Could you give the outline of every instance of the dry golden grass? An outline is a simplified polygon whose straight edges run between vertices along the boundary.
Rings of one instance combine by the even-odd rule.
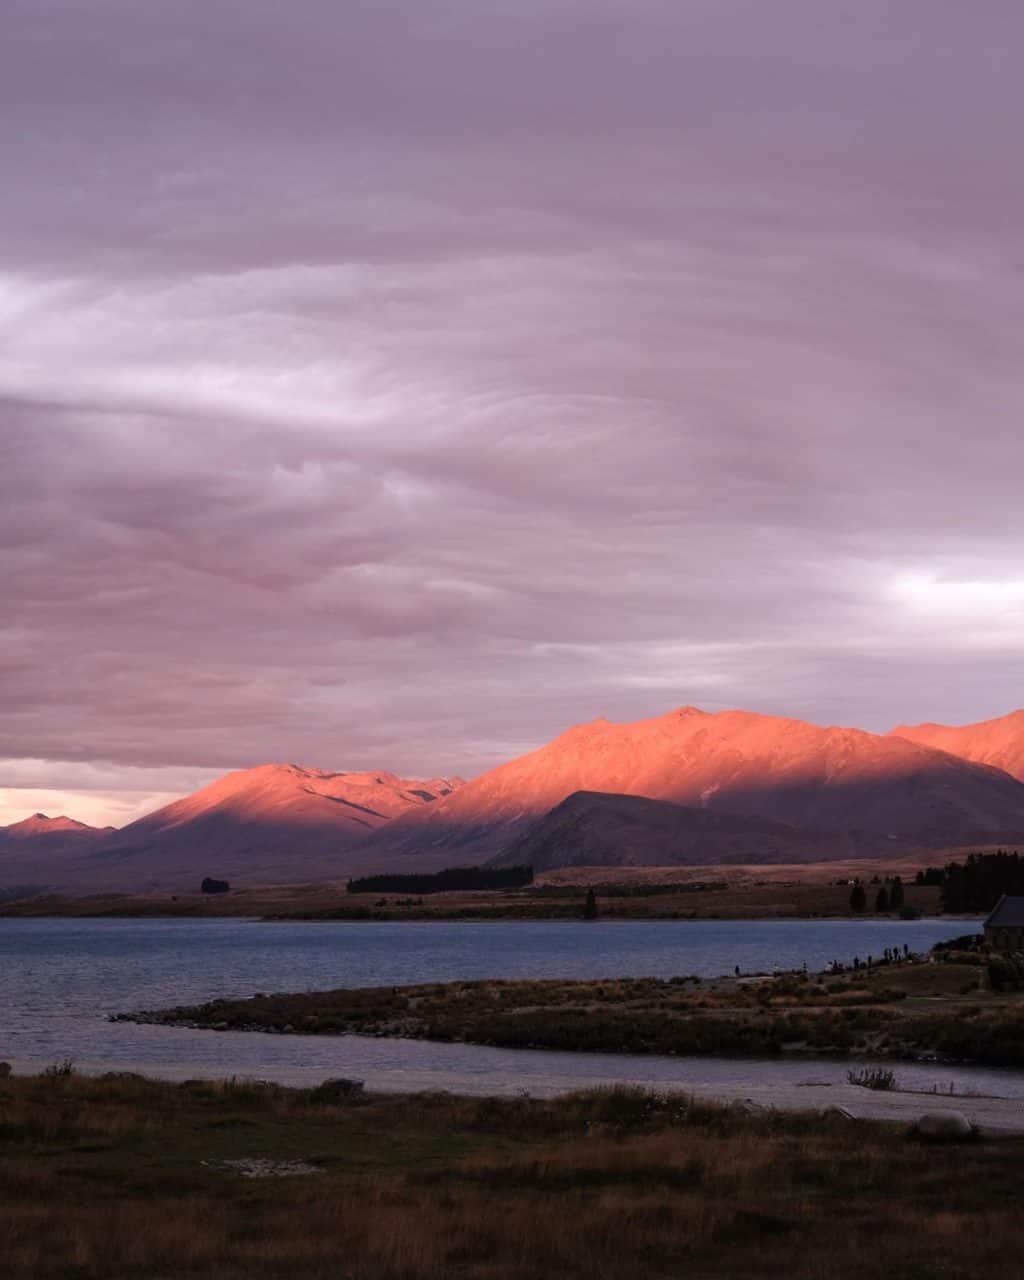
[[[1007,1066],[1024,1066],[1024,992],[994,992],[984,987],[985,968],[980,954],[946,963],[887,962],[837,975],[790,973],[762,980],[700,979],[492,980],[266,995],[132,1015],[143,1022],[308,1034],[366,1033],[521,1048],[606,1052],[761,1056],[774,1053],[884,1056],[899,1059],[936,1056]]]
[[[348,894],[345,882],[245,887],[220,896],[191,893],[94,894],[85,897],[49,896],[0,904],[0,916],[182,916],[192,918],[231,916],[318,919],[567,919],[580,917],[587,887],[596,886],[602,918],[738,919],[839,917],[850,915],[848,879],[901,874],[906,882],[906,902],[929,916],[939,912],[939,890],[912,884],[916,870],[930,862],[946,860],[941,853],[895,861],[868,859],[799,865],[567,868],[544,873],[528,888],[512,891],[456,891],[423,896],[393,893]]]
[[[314,1102],[309,1092],[247,1086],[167,1085],[135,1080],[89,1081],[74,1077],[62,1081],[14,1080],[0,1084],[0,1255],[4,1280],[179,1279],[462,1280],[638,1280],[642,1277],[787,1277],[791,1280],[961,1280],[1005,1269],[1023,1250],[1021,1141],[948,1148],[921,1146],[893,1127],[816,1117],[753,1116],[627,1090],[586,1093],[554,1102],[443,1097],[376,1097],[338,1107]],[[247,1180],[226,1162],[244,1157],[293,1159],[300,1155],[319,1169],[309,1176]]]

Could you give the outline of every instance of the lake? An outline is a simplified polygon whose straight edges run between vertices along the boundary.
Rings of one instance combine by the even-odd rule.
[[[333,1075],[359,1075],[373,1088],[548,1093],[582,1084],[622,1080],[676,1087],[751,1074],[752,1064],[715,1060],[579,1055],[358,1037],[285,1037],[108,1023],[107,1014],[265,992],[485,978],[576,978],[702,975],[801,967],[815,970],[904,944],[923,953],[935,942],[976,930],[977,921],[748,921],[267,923],[243,920],[119,919],[0,919],[0,1055],[21,1070],[36,1070],[67,1056],[87,1070],[133,1069],[167,1077],[253,1075],[289,1083],[308,1083]],[[901,1067],[907,1082],[924,1087],[956,1080],[960,1086],[1024,1098],[1024,1086],[1012,1072]],[[771,1061],[757,1064],[758,1078],[805,1081],[846,1078],[841,1062]]]

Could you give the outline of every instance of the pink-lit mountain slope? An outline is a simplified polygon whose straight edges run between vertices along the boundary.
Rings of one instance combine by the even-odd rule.
[[[51,818],[41,812],[0,829],[0,897],[6,896],[16,887],[39,887],[64,878],[67,867],[75,863],[83,852],[94,847],[113,832],[114,828],[94,828],[63,815]]]
[[[895,736],[930,747],[940,749],[966,760],[999,768],[1019,780],[1024,782],[1024,708],[998,718],[963,726],[950,726],[933,723],[896,727],[889,736]]]
[[[687,866],[726,863],[805,862],[849,855],[854,844],[842,836],[823,835],[767,819],[738,816],[643,797],[581,791],[573,793],[536,822],[519,840],[513,842],[494,862],[494,866],[532,865],[537,872],[565,866]]]
[[[345,853],[390,820],[411,809],[425,807],[452,793],[459,780],[407,780],[386,772],[330,772],[288,764],[270,764],[227,774],[208,786],[126,826],[92,848],[82,862],[80,878],[133,887],[186,887],[206,876],[243,878],[246,883],[338,877],[348,873]]]
[[[501,855],[547,812],[578,790],[641,796],[723,813],[764,818],[843,837],[839,843],[875,853],[923,845],[953,845],[1024,834],[1024,784],[1002,772],[893,736],[884,737],[849,728],[824,728],[801,721],[733,711],[711,714],[688,706],[660,717],[621,725],[602,720],[572,728],[547,745],[478,777],[436,805],[398,818],[371,841],[375,854],[390,861],[398,855],[429,855],[430,862],[467,862]]]
[[[7,850],[23,854],[36,850],[40,852],[58,852],[67,849],[79,849],[109,835],[115,828],[95,828],[64,815],[53,817],[37,812],[29,817],[6,827],[0,827],[0,852]]]

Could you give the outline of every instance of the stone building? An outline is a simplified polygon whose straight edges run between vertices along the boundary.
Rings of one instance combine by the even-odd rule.
[[[1004,895],[984,922],[984,934],[986,943],[995,949],[1009,952],[1024,951],[1024,897]]]

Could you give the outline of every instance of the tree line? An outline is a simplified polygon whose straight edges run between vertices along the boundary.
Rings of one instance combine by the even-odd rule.
[[[881,885],[874,897],[874,912],[879,913],[902,910],[905,905],[904,888],[901,877],[897,875],[892,880]],[[859,879],[854,882],[850,895],[849,906],[852,911],[861,912],[867,909],[869,900],[868,891]]]
[[[992,910],[1003,895],[1024,896],[1024,860],[1019,853],[1000,850],[992,853],[970,854],[964,862],[951,862],[940,868],[931,867],[917,873],[916,884],[940,886],[942,910],[952,913],[986,913]]]
[[[386,892],[420,895],[448,891],[506,889],[522,887],[533,882],[533,867],[524,865],[504,868],[468,867],[446,869],[432,874],[382,874],[348,880],[347,887],[349,893]]]

